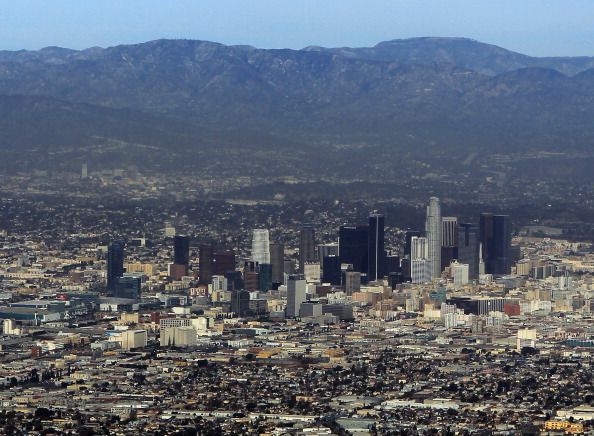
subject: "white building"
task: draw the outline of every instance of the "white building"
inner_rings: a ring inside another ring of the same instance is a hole
[[[211,283],[210,288],[211,293],[218,291],[227,291],[228,287],[228,281],[226,277],[219,275],[214,275],[213,274]]]
[[[442,220],[439,199],[435,197],[431,197],[427,209],[426,221],[425,225],[426,235],[428,242],[428,258],[432,263],[432,272],[431,279],[438,278],[441,276],[441,257],[442,235]]]
[[[289,318],[294,318],[299,316],[300,307],[302,303],[306,301],[307,286],[305,278],[301,275],[292,275],[288,277],[287,288],[287,297],[286,316]]]
[[[469,264],[461,264],[457,262],[453,262],[450,267],[452,278],[455,286],[461,286],[465,285],[469,283]]]
[[[412,283],[426,283],[431,281],[432,277],[432,270],[433,272],[432,261],[429,259],[414,259],[410,261],[411,273],[411,277]]]
[[[428,259],[428,241],[426,237],[421,237],[413,236],[411,239],[411,260],[424,259]]]
[[[269,231],[266,229],[254,229],[252,236],[252,260],[261,264],[270,264],[270,254]]]
[[[163,318],[161,319],[160,320],[160,329],[163,329],[171,327],[187,327],[192,325],[192,319],[190,318]]]
[[[304,263],[304,274],[305,278],[308,283],[319,283],[321,275],[321,269],[319,263],[309,262]]]
[[[169,346],[184,347],[196,345],[197,341],[197,331],[192,327],[187,326],[185,327],[169,327],[160,330],[160,347]]]
[[[516,347],[517,351],[521,351],[522,347],[529,347],[536,348],[537,331],[533,329],[520,329],[517,333],[517,338]]]
[[[20,326],[19,327],[14,319],[5,319],[3,322],[3,333],[6,335],[14,335],[18,336],[22,334],[22,330]]]
[[[147,330],[126,330],[121,333],[121,344],[122,349],[127,350],[131,350],[137,348],[141,348],[146,346],[148,341]]]

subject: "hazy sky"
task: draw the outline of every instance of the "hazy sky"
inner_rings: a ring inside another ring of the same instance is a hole
[[[227,44],[248,44],[264,48],[301,48],[308,45],[337,46],[368,46],[384,40],[421,36],[466,36],[532,55],[594,55],[594,0],[292,0],[0,0],[0,49],[36,49],[50,45],[81,49],[92,46],[109,46],[165,38],[184,38],[210,40]]]

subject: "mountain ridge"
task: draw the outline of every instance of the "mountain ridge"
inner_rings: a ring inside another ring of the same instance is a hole
[[[451,155],[456,153],[529,152],[569,150],[579,152],[592,149],[594,105],[594,58],[533,58],[466,38],[422,38],[386,41],[372,48],[338,49],[266,49],[193,40],[156,40],[140,44],[78,50],[49,47],[38,51],[0,52],[0,95],[55,99],[51,105],[60,115],[60,129],[52,131],[56,141],[69,149],[90,141],[93,131],[109,137],[105,126],[112,126],[116,140],[125,141],[133,130],[133,143],[153,143],[157,138],[165,149],[183,138],[198,138],[206,132],[210,146],[233,151],[242,146],[239,132],[245,132],[251,150],[256,150],[261,139],[262,151],[295,149],[295,156],[317,160],[330,150],[372,150],[379,154]],[[44,140],[42,128],[52,120],[51,107],[37,118],[26,115],[33,107],[19,104],[10,112],[10,99],[0,99],[0,109],[14,120],[27,119],[32,126],[22,149],[38,149]],[[327,161],[329,172],[335,166],[349,172],[348,156],[337,154]],[[57,101],[90,106],[72,111]],[[0,149],[9,150],[9,140],[0,136]],[[154,134],[154,126],[162,123],[167,133]],[[185,153],[192,152],[192,140],[184,144]],[[81,132],[76,120],[87,127],[88,133]],[[96,125],[86,110],[97,114]],[[369,168],[383,163],[369,161]],[[74,121],[68,126],[68,113]]]

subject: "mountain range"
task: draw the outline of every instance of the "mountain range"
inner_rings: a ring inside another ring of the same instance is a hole
[[[211,42],[187,40],[158,40],[140,44],[79,50],[50,47],[35,51],[0,51],[0,149],[6,157],[0,167],[4,171],[49,165],[66,166],[89,159],[106,166],[120,162],[167,170],[184,164],[197,169],[216,166],[219,159],[240,159],[239,171],[249,172],[265,161],[273,171],[321,171],[352,174],[354,168],[362,171],[361,158],[367,167],[358,176],[386,162],[399,165],[398,156],[448,156],[460,160],[471,154],[562,152],[592,153],[594,142],[594,57],[532,57],[464,38],[415,38],[383,42],[368,48],[259,49],[249,46],[228,46]]]

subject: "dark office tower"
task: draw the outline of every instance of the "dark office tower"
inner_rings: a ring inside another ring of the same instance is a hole
[[[272,287],[272,264],[259,264],[258,285],[258,291],[269,291]]]
[[[500,275],[510,274],[511,270],[511,227],[510,220],[508,215],[496,215],[485,213],[480,215],[480,242],[482,246],[482,255],[485,266],[485,271],[487,274]]]
[[[368,267],[368,250],[369,228],[368,226],[341,226],[339,230],[339,256],[341,263],[353,264],[353,270],[362,273],[367,273]]]
[[[401,269],[403,276],[405,282],[410,281],[412,280],[411,273],[411,261],[409,257],[408,257],[401,259]]]
[[[199,249],[199,280],[201,284],[210,284],[212,280],[214,259],[213,246],[212,244],[200,244]]]
[[[174,263],[178,265],[189,265],[189,258],[190,238],[187,236],[180,236],[178,235],[174,237]]]
[[[326,244],[322,244],[318,245],[317,250],[318,248],[318,259],[321,263],[323,258],[329,256],[338,256],[339,254],[339,248],[338,243],[328,243]]]
[[[402,272],[401,271],[400,257],[396,255],[389,255],[391,256],[386,256],[386,267],[385,269],[386,273]]]
[[[239,290],[244,288],[244,284],[242,275],[241,271],[237,271],[229,270],[224,275],[227,280],[228,286],[228,291]]]
[[[304,265],[309,262],[315,262],[315,231],[314,226],[310,224],[305,224],[307,225],[303,225],[300,231],[299,252],[299,272],[303,273],[304,269]]]
[[[286,257],[284,261],[284,274],[292,275],[295,274],[296,270],[296,260],[291,258]],[[283,278],[283,283],[284,281],[284,276]]]
[[[113,292],[116,291],[118,280],[124,273],[124,241],[115,241],[108,246],[107,261],[107,289]]]
[[[454,259],[457,259],[458,253],[457,255],[458,249],[454,246],[441,246],[441,270],[443,271],[446,267],[450,267],[451,264]]]
[[[384,238],[384,216],[380,214],[372,214],[369,218],[368,245],[368,281],[375,281],[383,278],[385,274],[385,261]]]
[[[479,230],[476,226],[469,223],[461,223],[458,229],[457,258],[459,263],[469,265],[469,279],[474,280],[478,279],[479,275]]]
[[[270,243],[270,254],[272,270],[272,282],[277,283],[284,283],[284,244],[278,243]]]
[[[457,217],[442,217],[442,247],[452,247],[456,246],[458,238],[457,239],[458,228]]]
[[[441,259],[441,268],[442,272],[446,267],[449,267],[452,261],[457,258],[458,225],[457,218],[455,217],[442,217],[442,236]]]
[[[223,275],[229,271],[235,271],[235,255],[233,251],[217,251],[214,255],[213,265],[212,270],[212,275]]]
[[[141,277],[133,276],[125,276],[117,278],[116,288],[113,294],[114,297],[121,298],[139,299],[141,291]]]
[[[410,259],[411,251],[411,241],[412,237],[419,237],[423,236],[423,232],[418,230],[407,230],[405,234],[405,238],[404,257],[408,256]]]
[[[245,261],[244,264],[243,278],[244,284],[244,288],[251,291],[254,291],[258,289],[259,281],[258,266],[259,266],[258,262],[252,261]]]
[[[245,316],[249,311],[250,294],[249,291],[240,289],[233,289],[231,296],[231,310],[239,316]]]
[[[322,271],[323,269],[322,282],[325,283],[329,283],[333,285],[341,285],[341,262],[339,256],[327,256],[322,259]]]
[[[404,283],[404,277],[402,272],[389,272],[388,275],[388,284],[392,290],[394,290],[396,286],[396,285]]]

